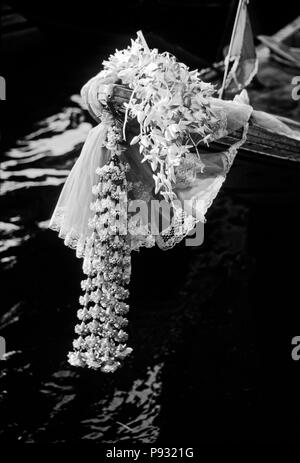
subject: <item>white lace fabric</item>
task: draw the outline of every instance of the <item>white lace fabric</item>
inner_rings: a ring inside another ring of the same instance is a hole
[[[65,244],[69,247],[76,249],[76,256],[83,257],[87,238],[91,235],[91,230],[88,226],[89,219],[93,216],[90,206],[93,198],[92,189],[97,180],[96,173],[96,168],[101,167],[106,164],[110,157],[110,153],[104,146],[104,141],[106,136],[106,132],[109,126],[107,122],[103,122],[91,130],[88,135],[79,157],[75,163],[65,183],[50,221],[49,228],[58,232],[60,238],[64,239]]]

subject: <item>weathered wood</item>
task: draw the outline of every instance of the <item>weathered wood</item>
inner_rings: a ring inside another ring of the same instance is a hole
[[[277,133],[271,132],[263,128],[251,121],[246,141],[241,150],[254,153],[297,162],[300,162],[300,141]],[[118,107],[120,110],[124,103],[129,101],[132,91],[124,86],[114,85],[111,99]],[[228,147],[240,139],[242,135],[242,130],[240,130],[211,144],[209,148],[213,151],[217,149],[218,146]],[[289,123],[295,129],[300,125],[296,122],[284,119],[284,123]]]
[[[286,136],[272,133],[254,124],[249,127],[247,139],[241,149],[243,151],[272,157],[284,160],[287,160],[300,163],[300,140],[295,140]],[[211,144],[210,147],[213,150],[219,146],[228,147],[239,140],[242,135],[242,131],[240,130]]]
[[[128,103],[132,93],[132,90],[125,86],[116,84],[112,86],[112,91],[110,99],[112,103],[122,106],[124,103]]]

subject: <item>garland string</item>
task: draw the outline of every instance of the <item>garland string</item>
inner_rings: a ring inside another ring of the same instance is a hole
[[[78,336],[73,342],[73,351],[68,354],[70,364],[76,366],[87,366],[93,369],[100,369],[104,372],[114,372],[122,363],[123,359],[131,353],[132,349],[126,345],[128,335],[124,330],[129,321],[124,317],[128,313],[129,307],[125,301],[129,294],[127,287],[130,281],[131,267],[130,245],[127,233],[127,198],[128,184],[126,178],[126,172],[129,167],[122,162],[120,157],[121,151],[118,147],[108,140],[108,144],[113,150],[110,162],[101,168],[97,167],[98,184],[93,187],[93,194],[95,199],[90,208],[95,213],[89,224],[92,232],[87,242],[85,255],[83,263],[83,271],[88,277],[80,283],[84,293],[79,300],[81,307],[77,313],[79,321],[75,328],[75,332]],[[111,130],[116,141],[117,140],[115,127],[111,126]]]

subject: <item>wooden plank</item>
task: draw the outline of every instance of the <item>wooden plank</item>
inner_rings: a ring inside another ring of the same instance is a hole
[[[300,163],[300,141],[280,134],[269,131],[259,126],[252,121],[248,131],[247,140],[243,146],[242,150],[262,155],[272,156],[275,158],[288,160]],[[129,100],[132,91],[124,86],[115,85],[113,88],[111,100],[113,104],[122,105]],[[241,139],[242,134],[242,130],[241,130],[209,145],[213,151],[219,146],[229,146]],[[289,119],[283,118],[284,122],[288,122],[288,125],[295,129],[299,129],[300,124]]]
[[[287,149],[281,152],[274,152],[273,148],[268,147],[251,143],[247,141],[239,150],[238,157],[243,153],[247,153],[255,156],[252,160],[254,162],[259,160],[258,156],[262,156],[262,157],[278,159],[282,161],[291,161],[300,168],[300,157],[298,154],[291,152]],[[233,142],[233,140],[225,140],[225,139],[216,144],[216,146],[222,146],[224,150],[224,148],[228,148]],[[214,147],[212,143],[211,148],[214,151]]]
[[[249,127],[248,137],[249,141],[251,140],[276,148],[276,147],[281,148],[289,147],[290,150],[300,154],[300,141],[274,132],[271,132],[257,125],[253,125]]]
[[[280,30],[272,36],[275,41],[281,42],[285,40],[292,35],[298,30],[300,30],[300,16],[297,17],[297,18],[287,25]]]
[[[254,153],[273,157],[284,160],[289,160],[295,162],[300,163],[300,141],[276,134],[274,134],[274,140],[271,133],[257,126],[249,128],[247,139],[241,149],[243,151],[248,151]],[[210,146],[212,150],[219,146],[228,147],[242,138],[242,131],[240,130],[211,144]]]
[[[292,35],[298,30],[300,29],[300,16],[294,20],[271,36],[272,39],[279,43],[282,42]],[[269,57],[270,55],[270,49],[266,46],[263,44],[261,44],[256,47],[257,55],[257,56],[259,60],[263,60]]]

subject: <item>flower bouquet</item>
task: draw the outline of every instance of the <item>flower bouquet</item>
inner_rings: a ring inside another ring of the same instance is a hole
[[[189,233],[199,221],[204,222],[206,212],[221,187],[239,146],[245,141],[248,121],[253,108],[240,100],[227,102],[214,98],[215,87],[200,80],[198,71],[192,71],[172,55],[149,49],[141,33],[127,49],[116,52],[103,62],[103,69],[84,86],[81,93],[84,104],[98,124],[89,134],[81,153],[64,186],[49,226],[58,232],[67,245],[76,249],[77,256],[83,258],[83,270],[88,278],[81,283],[85,294],[79,299],[82,308],[78,310],[79,323],[75,329],[78,336],[73,343],[74,350],[68,355],[71,365],[86,366],[106,372],[115,371],[131,350],[126,344],[127,336],[124,330],[128,308],[126,301],[130,276],[130,252],[143,246],[150,247],[156,244],[164,250],[172,247]],[[242,139],[225,151],[214,154],[207,152],[206,146],[211,142],[239,128],[244,130]]]

